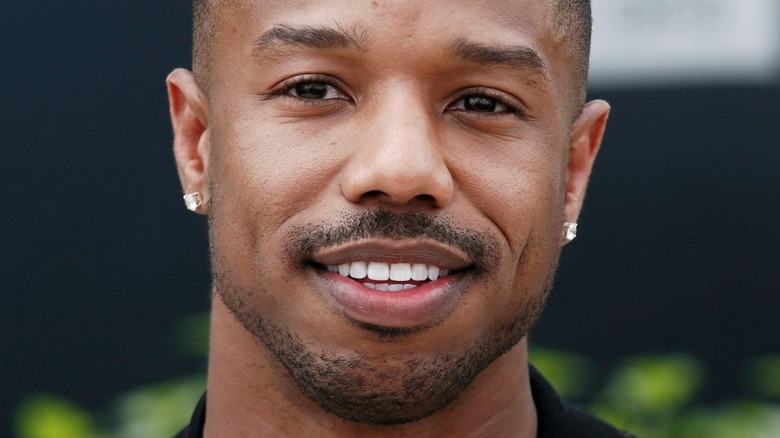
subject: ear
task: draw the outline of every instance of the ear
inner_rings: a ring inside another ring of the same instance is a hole
[[[582,206],[588,181],[594,161],[600,146],[605,130],[610,108],[609,104],[602,100],[595,100],[586,104],[573,126],[569,154],[566,191],[565,218],[566,222],[576,222]]]
[[[198,86],[192,73],[184,69],[176,69],[166,79],[169,101],[170,112],[174,134],[174,154],[180,180],[184,193],[200,192],[203,202],[196,211],[203,214],[207,213],[209,204],[208,173],[210,149],[208,127],[209,116],[207,99]]]

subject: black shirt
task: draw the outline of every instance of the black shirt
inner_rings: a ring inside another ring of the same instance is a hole
[[[530,384],[538,418],[538,427],[537,438],[629,438],[630,434],[619,431],[588,413],[562,400],[551,386],[535,368],[530,366]],[[206,397],[204,393],[196,407],[189,425],[173,438],[202,438],[205,421]]]

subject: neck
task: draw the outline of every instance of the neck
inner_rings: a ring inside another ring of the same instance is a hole
[[[536,437],[537,418],[529,383],[527,359],[527,343],[525,338],[508,352],[500,357],[479,374],[464,392],[445,408],[419,421],[395,426],[374,426],[347,421],[328,413],[304,395],[272,354],[234,319],[218,298],[214,299],[212,313],[211,348],[209,361],[206,422],[204,436],[208,438],[220,436],[308,436],[333,437],[372,436],[376,437],[435,436],[507,436]]]

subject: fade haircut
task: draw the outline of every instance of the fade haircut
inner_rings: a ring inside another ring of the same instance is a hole
[[[574,89],[579,101],[578,109],[584,103],[587,85],[591,40],[592,19],[591,6],[591,0],[553,0],[555,4],[555,27],[562,37],[568,41],[574,64]],[[211,70],[210,65],[213,61],[213,45],[218,33],[220,17],[229,6],[237,2],[233,0],[193,0],[193,71],[199,84],[208,93],[211,80]]]
[[[574,88],[578,101],[576,114],[580,111],[586,97],[591,44],[592,24],[591,0],[555,0],[555,10],[556,29],[567,39],[574,64]]]
[[[213,46],[217,36],[217,29],[219,18],[225,6],[223,0],[193,0],[192,65],[194,74],[199,85],[205,89],[209,89],[210,77],[210,70],[209,66],[213,61]]]

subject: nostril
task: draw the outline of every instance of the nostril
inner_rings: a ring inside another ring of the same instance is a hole
[[[381,160],[376,159],[370,160],[359,155],[347,165],[340,177],[339,184],[341,192],[348,201],[355,203],[384,203],[397,206],[412,202],[421,206],[432,207],[445,207],[453,197],[454,185],[450,172],[443,160],[422,160],[429,164],[424,166],[413,163],[396,163],[391,166]]]
[[[427,203],[435,204],[436,200],[434,196],[427,194],[421,194],[416,196],[416,199],[423,201]]]
[[[384,202],[384,200],[391,198],[384,191],[378,190],[370,190],[361,194],[359,198],[359,202]]]
[[[363,202],[372,199],[381,200],[381,202],[387,201],[393,203],[406,203],[411,201],[422,204],[435,206],[437,203],[436,197],[432,195],[423,193],[409,198],[401,198],[388,195],[385,191],[379,190],[371,190],[364,193],[360,197]]]

